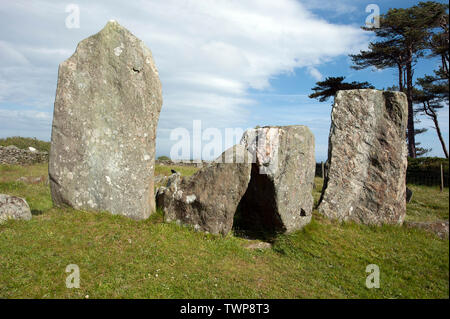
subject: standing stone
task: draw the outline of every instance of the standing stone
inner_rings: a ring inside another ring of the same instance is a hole
[[[241,142],[255,158],[255,162],[252,166],[251,179],[247,190],[239,206],[239,228],[274,233],[290,232],[301,228],[310,222],[313,206],[313,200],[312,191],[314,182],[315,170],[314,136],[306,126],[294,125],[295,126],[266,127],[251,129],[246,131],[243,136]]]
[[[9,219],[14,219],[31,220],[32,216],[29,206],[25,199],[19,197],[2,194],[0,194],[0,225]]]
[[[161,84],[151,52],[144,43],[115,21],[110,21],[100,32],[80,42],[74,54],[59,66],[58,83],[54,108],[51,148],[49,163],[49,174],[52,198],[55,205],[67,204],[77,209],[98,211],[103,210],[137,219],[146,219],[155,209],[153,181],[156,127],[162,104]]]
[[[174,221],[184,224],[192,225],[196,230],[205,231],[210,233],[226,235],[231,229],[233,225],[233,220],[238,204],[246,190],[250,179],[251,165],[251,157],[242,145],[236,145],[223,153],[216,161],[205,166],[190,177],[182,178],[179,173],[172,174],[168,180],[167,186],[159,188],[157,194],[157,204],[164,212],[164,221],[169,222]]]
[[[407,100],[405,94],[398,92],[386,92],[368,89],[357,90],[337,91],[331,117],[327,169],[319,208],[319,212],[332,219],[343,221],[350,220],[366,224],[402,224],[406,213],[406,184],[407,150],[405,137],[407,118]]]

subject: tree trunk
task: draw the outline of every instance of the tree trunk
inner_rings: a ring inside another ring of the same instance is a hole
[[[449,157],[448,152],[446,147],[445,142],[442,136],[439,125],[437,120],[438,119],[434,120],[435,127],[440,141],[446,158],[448,159]]]
[[[414,126],[413,100],[413,93],[412,58],[412,49],[411,46],[408,50],[408,54],[406,64],[406,74],[407,80],[406,84],[407,88],[406,92],[408,104],[408,119],[407,126],[408,132],[407,130],[408,138],[408,153],[411,158],[416,158],[416,156]]]
[[[449,76],[449,70],[446,60],[445,54],[442,54],[441,56],[442,60],[442,64],[443,70],[448,80]]]
[[[427,109],[427,106],[425,104],[426,110],[425,108],[425,113],[432,118],[438,137],[442,146],[442,148],[446,158],[448,159],[449,157],[448,152],[446,147],[445,142],[441,133],[440,127],[438,123],[438,121],[436,113],[429,107]]]
[[[406,76],[406,70],[403,70],[403,83],[404,85],[407,81]]]
[[[398,66],[399,80],[399,91],[402,92],[403,92],[403,68],[401,63],[398,63],[397,66]]]

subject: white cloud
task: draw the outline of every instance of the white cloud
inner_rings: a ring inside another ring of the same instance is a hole
[[[27,58],[10,44],[6,42],[0,40],[0,66],[2,67],[6,67],[11,65],[11,64],[20,66],[25,65],[29,65],[29,62]]]
[[[308,67],[307,69],[309,74],[316,80],[318,81],[322,80],[323,76],[322,75],[320,72],[320,71],[313,67]]]
[[[76,1],[80,8],[80,29],[65,29],[65,3],[52,1],[37,1],[32,4],[27,1],[2,2],[0,27],[1,45],[7,48],[0,71],[0,103],[15,103],[43,108],[51,112],[56,86],[57,65],[71,55],[80,40],[99,31],[111,19],[115,19],[147,44],[152,51],[159,71],[163,87],[164,103],[158,130],[158,144],[161,148],[167,141],[169,129],[179,126],[191,127],[193,119],[202,119],[206,126],[231,127],[244,122],[250,116],[248,107],[256,102],[245,94],[251,88],[261,90],[270,88],[270,79],[275,75],[292,72],[297,68],[305,68],[315,80],[323,77],[315,67],[337,56],[356,52],[367,45],[367,37],[358,27],[332,24],[310,13],[300,2],[292,0],[260,0],[238,1],[223,0],[207,1],[179,0],[159,1]]]

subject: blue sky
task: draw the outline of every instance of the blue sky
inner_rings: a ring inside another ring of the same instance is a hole
[[[176,141],[170,140],[170,132],[178,126],[191,130],[193,120],[202,120],[202,128],[213,127],[224,133],[225,128],[247,128],[259,125],[283,125],[300,124],[309,126],[316,138],[316,161],[326,160],[328,135],[330,122],[331,101],[320,103],[307,97],[315,82],[328,76],[346,76],[347,81],[368,81],[380,89],[391,86],[397,81],[396,69],[355,71],[350,68],[351,62],[347,55],[364,49],[372,38],[370,33],[359,30],[367,18],[366,6],[371,3],[378,4],[382,14],[392,7],[410,7],[419,1],[324,1],[264,0],[232,1],[217,0],[211,1],[95,1],[22,1],[0,0],[0,137],[18,135],[50,140],[52,115],[58,64],[69,57],[74,51],[79,41],[99,31],[109,19],[115,19],[144,41],[152,51],[161,77],[164,101],[158,128],[157,155],[168,155]],[[423,121],[417,126],[430,128],[428,132],[417,137],[423,146],[433,149],[431,156],[444,156],[431,122],[423,117],[418,117]],[[68,15],[66,8],[72,2],[80,7],[80,28],[66,28],[65,21]],[[415,77],[431,72],[439,62],[431,59],[422,61],[417,65]],[[447,146],[449,138],[447,107],[440,111],[440,121]],[[219,144],[222,149],[230,145]]]

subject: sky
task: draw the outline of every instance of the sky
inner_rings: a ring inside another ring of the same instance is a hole
[[[352,63],[348,56],[366,48],[373,35],[360,29],[369,14],[365,8],[370,4],[377,4],[382,14],[390,8],[410,7],[420,1],[303,0],[212,0],[208,1],[194,0],[65,1],[61,0],[47,1],[0,0],[0,137],[17,136],[34,137],[50,141],[58,65],[72,55],[80,41],[101,30],[110,19],[115,20],[145,42],[152,52],[161,79],[163,94],[163,105],[158,124],[156,156],[173,154],[177,128],[185,128],[192,135],[194,123],[200,123],[203,134],[202,146],[212,142],[209,129],[213,129],[223,137],[213,142],[217,151],[202,155],[207,161],[239,141],[240,135],[234,140],[225,138],[227,128],[239,132],[257,125],[307,125],[315,135],[316,161],[326,161],[332,100],[321,103],[308,97],[316,82],[330,76],[345,76],[347,81],[368,81],[380,90],[396,84],[397,74],[395,69],[375,70],[369,69],[358,71],[351,69]],[[429,131],[416,137],[423,147],[433,148],[429,156],[444,156],[431,121],[419,115],[417,127],[427,127]],[[437,59],[426,59],[417,64],[414,78],[431,73],[438,63]],[[439,111],[440,126],[447,145],[449,140],[449,106]],[[79,25],[73,18],[74,6],[79,9]],[[198,157],[191,141],[190,157]]]

